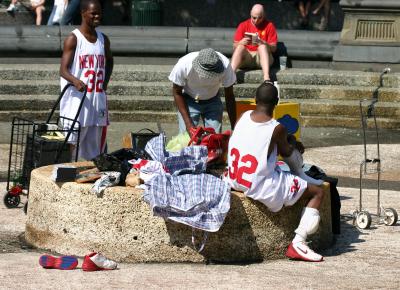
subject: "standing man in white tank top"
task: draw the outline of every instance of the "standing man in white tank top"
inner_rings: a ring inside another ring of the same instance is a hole
[[[106,90],[113,68],[113,59],[110,47],[110,41],[103,33],[99,32],[96,28],[100,23],[102,15],[101,6],[98,0],[83,0],[80,5],[80,9],[82,18],[82,22],[79,28],[74,30],[64,41],[64,46],[60,69],[61,81],[61,90],[68,83],[74,85],[67,89],[60,103],[60,116],[74,119],[79,107],[85,89],[87,89],[87,95],[80,113],[78,119],[81,125],[81,131],[79,143],[79,158],[90,160],[104,152],[106,144],[106,133],[109,123]],[[72,134],[69,143],[76,145],[77,139],[76,134]]]
[[[310,199],[303,211],[298,228],[294,230],[296,234],[286,253],[288,258],[316,262],[322,261],[323,257],[310,249],[306,243],[307,236],[317,231],[320,218],[319,209],[323,196],[323,189],[313,184],[320,184],[319,180],[308,178],[301,169],[302,164],[300,151],[305,151],[301,143],[289,138],[289,144],[286,128],[272,117],[274,109],[278,102],[278,92],[272,82],[264,82],[256,91],[256,110],[245,112],[237,123],[229,142],[228,155],[228,172],[226,180],[232,188],[244,192],[247,197],[260,201],[264,204],[273,212],[277,212],[284,206],[292,206],[303,196]],[[294,174],[290,172],[284,172],[276,165],[278,153],[282,156]]]

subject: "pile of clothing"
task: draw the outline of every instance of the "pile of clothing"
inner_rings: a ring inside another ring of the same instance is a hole
[[[150,204],[154,215],[163,217],[204,231],[215,232],[221,227],[230,208],[230,187],[221,179],[213,175],[206,173],[208,152],[206,146],[192,146],[186,147],[178,152],[169,152],[165,150],[164,137],[162,133],[161,135],[150,140],[147,144],[145,150],[153,160],[145,162],[138,160],[132,164],[140,171],[140,176],[144,181],[145,188],[144,195],[144,200]]]

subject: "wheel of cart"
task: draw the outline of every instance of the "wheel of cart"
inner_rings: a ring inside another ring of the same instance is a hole
[[[48,117],[46,122],[37,122],[18,117],[13,117],[10,142],[9,157],[6,192],[3,199],[4,203],[7,208],[14,208],[18,207],[21,201],[21,195],[28,196],[29,190],[30,172],[37,167],[53,164],[71,162],[73,154],[68,143],[71,134],[76,134],[76,147],[74,159],[77,162],[79,148],[80,128],[80,124],[77,120],[86,96],[86,91],[84,91],[77,113],[74,119],[63,117],[53,118],[55,110],[66,91],[72,84],[67,84],[61,92]],[[27,200],[24,205],[24,212],[27,213],[28,204]]]
[[[386,68],[380,75],[380,83],[375,91],[372,99],[360,101],[360,112],[363,135],[364,154],[364,158],[360,165],[360,182],[359,205],[358,209],[353,212],[353,224],[355,223],[358,228],[362,229],[366,229],[370,227],[373,219],[373,217],[378,219],[378,223],[383,223],[386,225],[391,226],[397,223],[398,219],[398,215],[395,209],[389,207],[387,208],[381,206],[380,195],[381,162],[380,153],[379,130],[377,124],[375,109],[375,106],[378,101],[378,89],[383,86],[383,77],[386,73],[390,72],[390,68]],[[372,214],[363,208],[363,179],[366,174],[370,174],[373,173],[377,175],[377,210],[376,214]],[[367,131],[370,126],[374,134],[376,143],[376,148],[375,157],[370,158],[370,149],[367,145]]]

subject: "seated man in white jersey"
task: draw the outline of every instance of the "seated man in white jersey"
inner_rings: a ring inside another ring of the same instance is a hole
[[[101,16],[101,7],[98,0],[83,0],[80,5],[80,9],[82,18],[82,22],[79,28],[74,30],[64,41],[64,46],[60,69],[61,79],[61,90],[68,83],[74,85],[67,89],[60,103],[60,116],[74,119],[79,107],[85,88],[87,91],[87,95],[80,113],[78,119],[81,125],[81,131],[79,143],[79,158],[90,160],[104,152],[106,145],[106,131],[109,124],[106,93],[107,87],[113,68],[113,59],[110,48],[110,42],[107,36],[106,36],[95,28],[100,24]],[[77,139],[77,134],[73,134],[69,142],[76,145]]]
[[[173,94],[176,105],[178,109],[178,115],[179,129],[180,133],[186,132],[193,133],[200,122],[202,118],[205,126],[214,128],[217,133],[220,133],[222,129],[223,105],[219,95],[219,90],[222,84],[224,88],[225,100],[226,106],[232,129],[236,121],[236,111],[235,100],[233,92],[233,85],[236,81],[236,76],[231,67],[228,58],[209,47],[198,52],[192,52],[180,58],[169,75],[169,79],[173,84]]]
[[[274,109],[278,102],[278,93],[276,87],[271,83],[265,82],[256,90],[256,110],[245,112],[237,123],[229,142],[228,157],[228,172],[227,181],[233,189],[243,191],[247,197],[260,201],[264,204],[273,212],[277,212],[284,206],[290,206],[294,204],[303,196],[309,199],[307,205],[304,209],[298,227],[295,231],[296,234],[286,253],[287,258],[317,262],[322,261],[323,257],[310,249],[306,243],[307,236],[317,231],[320,218],[319,209],[323,196],[323,189],[289,172],[282,171],[276,164],[279,154],[285,159],[292,171],[300,172],[302,164],[296,160],[301,154],[297,149],[304,150],[302,144],[291,137],[291,145],[288,141],[288,136],[285,127],[272,118]],[[320,181],[310,179],[312,183],[320,184]]]

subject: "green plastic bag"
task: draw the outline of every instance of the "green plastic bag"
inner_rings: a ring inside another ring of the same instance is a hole
[[[172,152],[177,152],[181,150],[185,147],[187,147],[190,140],[190,137],[188,133],[186,132],[182,133],[181,133],[173,137],[172,138],[167,144],[166,146],[166,150]]]

